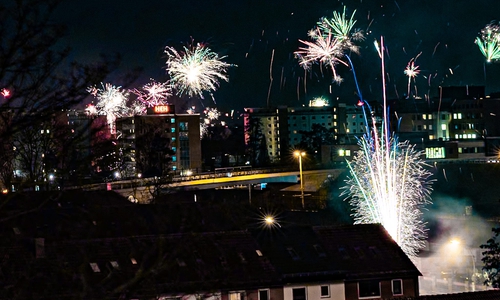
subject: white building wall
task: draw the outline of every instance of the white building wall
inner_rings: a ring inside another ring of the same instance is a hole
[[[284,287],[284,300],[293,300],[293,288],[306,288],[306,300],[345,300],[345,290],[343,281],[338,283],[329,283],[313,285],[292,285]],[[321,297],[321,286],[325,285],[329,285],[330,297]]]

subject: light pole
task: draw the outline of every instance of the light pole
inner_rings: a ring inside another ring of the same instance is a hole
[[[264,218],[264,223],[265,221],[266,226],[271,227],[272,227],[276,226],[281,227],[281,226],[277,220],[276,220],[274,216],[270,215],[266,215]]]
[[[300,182],[301,198],[302,204],[302,208],[306,207],[305,206],[304,199],[304,184],[303,180],[302,163],[302,157],[306,155],[307,154],[303,151],[295,150],[293,153],[295,157],[298,157],[299,161],[299,166]]]
[[[468,251],[470,253],[472,262],[472,271],[470,281],[471,281],[472,291],[475,291],[475,285],[474,276],[476,272],[475,257],[475,256],[471,249],[469,248],[465,245],[463,245],[462,249],[464,249]],[[462,242],[460,239],[455,238],[450,241],[451,246],[455,248],[460,246]]]

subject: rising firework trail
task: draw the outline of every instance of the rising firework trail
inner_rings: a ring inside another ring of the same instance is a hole
[[[409,257],[415,257],[419,250],[423,248],[426,237],[425,224],[422,220],[422,208],[430,202],[431,184],[430,178],[431,173],[421,158],[423,153],[407,142],[399,142],[396,135],[392,135],[389,131],[385,91],[385,72],[383,50],[383,37],[380,44],[381,52],[383,84],[384,114],[382,124],[377,124],[375,117],[371,118],[370,130],[359,141],[360,150],[356,154],[352,161],[348,162],[348,166],[350,173],[343,192],[352,207],[355,224],[374,223],[381,223],[391,236]]]
[[[97,102],[93,108],[90,107],[86,110],[90,113],[94,112],[100,115],[106,115],[111,134],[116,133],[114,123],[117,118],[130,115],[132,110],[126,105],[129,94],[129,92],[121,88],[108,83],[104,84],[101,83],[101,87],[91,86],[86,90],[90,93],[97,99]]]
[[[227,70],[232,65],[222,61],[226,56],[219,57],[217,53],[212,52],[210,48],[200,44],[195,45],[197,46],[183,47],[183,51],[178,51],[172,47],[166,47],[165,52],[167,55],[167,72],[169,75],[172,83],[177,90],[179,95],[186,94],[191,97],[198,96],[203,99],[203,92],[213,93],[219,86],[219,80],[228,81]]]
[[[481,34],[478,38],[477,36],[475,41],[479,48],[481,52],[485,57],[487,62],[497,61],[500,60],[500,26],[492,22],[484,27],[481,31]]]

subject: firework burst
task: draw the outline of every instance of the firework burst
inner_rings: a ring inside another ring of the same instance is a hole
[[[415,80],[415,79],[420,72],[419,67],[418,65],[415,65],[416,58],[418,58],[418,56],[414,58],[413,58],[409,61],[405,70],[404,69],[404,74],[408,76],[408,83],[407,94],[409,98],[410,96],[410,92],[411,80]]]
[[[422,208],[430,202],[431,187],[432,183],[429,179],[432,174],[425,163],[420,157],[424,156],[422,151],[417,151],[414,146],[406,142],[399,142],[396,135],[392,135],[389,131],[385,93],[385,77],[383,77],[384,115],[382,124],[377,124],[375,116],[371,116],[371,124],[366,124],[367,130],[365,134],[359,141],[360,149],[348,164],[350,175],[347,180],[342,195],[346,197],[352,207],[355,224],[372,223],[380,223],[409,257],[415,257],[419,250],[423,248],[426,235],[425,224],[422,220]],[[382,60],[382,74],[384,74],[384,60],[382,51],[380,51]],[[383,50],[383,39],[381,48]]]
[[[98,101],[92,110],[96,109],[95,110],[96,114],[102,115],[106,115],[108,123],[109,128],[111,133],[115,133],[115,129],[114,122],[117,118],[125,116],[130,115],[131,111],[127,106],[126,103],[129,95],[128,91],[124,90],[120,87],[115,86],[109,83],[103,84],[101,82],[101,87],[91,86],[86,90],[95,97]],[[88,111],[91,112],[90,108]]]
[[[359,41],[364,39],[364,35],[362,31],[354,28],[356,20],[354,20],[355,10],[349,18],[346,15],[346,7],[344,6],[342,14],[336,11],[333,12],[333,18],[328,18],[324,17],[317,23],[318,27],[323,35],[332,34],[334,38],[339,40],[342,45],[344,49],[347,49],[356,53],[360,52],[359,51],[359,47],[353,42]]]
[[[305,69],[309,69],[312,64],[318,62],[330,66],[333,73],[333,80],[339,84],[343,79],[337,74],[335,66],[339,63],[348,66],[346,62],[342,60],[344,53],[344,49],[339,39],[333,37],[330,33],[325,36],[321,33],[320,29],[316,29],[317,33],[314,37],[313,41],[298,40],[307,47],[299,47],[299,50],[294,53],[299,59],[300,63]]]
[[[172,82],[177,89],[180,95],[185,94],[192,97],[197,95],[203,98],[203,92],[213,93],[219,86],[219,80],[228,81],[227,70],[232,65],[222,61],[226,56],[220,57],[209,48],[198,43],[195,47],[183,47],[184,51],[179,52],[172,47],[166,47],[165,52],[168,58],[166,62],[167,70]]]
[[[487,62],[490,62],[500,60],[500,26],[491,22],[490,24],[486,25],[481,31],[481,36],[477,37],[475,41],[479,48],[481,52],[485,57]]]
[[[171,87],[168,81],[163,83],[157,82],[152,78],[151,81],[143,86],[141,89],[134,89],[129,92],[133,93],[133,94],[137,95],[137,100],[144,104],[144,106],[149,107],[154,107],[154,106],[167,104],[167,98],[172,95]]]
[[[220,116],[221,115],[217,108],[213,108],[207,107],[204,112],[208,120],[211,121],[217,120]]]

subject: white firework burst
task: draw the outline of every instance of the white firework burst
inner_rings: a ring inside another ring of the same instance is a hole
[[[129,94],[127,91],[118,86],[115,86],[109,83],[103,84],[101,83],[100,89],[95,86],[90,87],[86,90],[93,95],[97,100],[95,107],[97,114],[102,115],[106,115],[108,121],[108,125],[111,133],[116,133],[114,123],[117,118],[130,115],[132,110],[126,105]]]
[[[227,70],[232,65],[222,61],[226,56],[219,57],[217,53],[212,52],[210,48],[200,44],[195,45],[197,46],[191,48],[183,47],[183,51],[179,52],[172,47],[166,47],[165,52],[168,58],[166,62],[167,70],[172,82],[180,95],[185,94],[192,96],[199,96],[203,99],[203,92],[214,92],[219,86],[219,80],[228,81]]]

